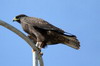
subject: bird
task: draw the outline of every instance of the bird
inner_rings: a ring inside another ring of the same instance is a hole
[[[40,49],[40,51],[43,47],[44,48],[49,45],[63,44],[78,50],[79,48],[80,50],[80,43],[76,36],[61,29],[51,24],[45,20],[40,18],[35,17],[31,17],[24,14],[22,14],[15,16],[13,19],[13,21],[15,21],[19,23],[19,25],[20,23],[23,29],[28,35],[29,39],[30,37],[30,40],[34,41],[32,42],[35,43],[36,47]]]

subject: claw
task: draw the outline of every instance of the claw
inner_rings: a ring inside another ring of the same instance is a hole
[[[42,57],[43,56],[43,52],[41,52],[41,49],[37,48],[39,49],[39,53]],[[32,52],[35,52],[34,48],[33,50],[32,48]]]
[[[39,53],[42,57],[43,53],[43,51],[42,53],[40,48],[37,49],[39,49]]]
[[[41,46],[42,42],[37,42],[36,45],[37,49],[38,47],[39,53],[42,57],[43,53],[41,51],[42,47]],[[35,50],[32,50],[32,52],[35,52]]]
[[[40,52],[40,55],[43,56],[43,52]]]

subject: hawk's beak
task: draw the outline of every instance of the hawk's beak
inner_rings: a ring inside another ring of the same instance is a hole
[[[14,17],[13,20],[13,22],[16,21],[20,20]]]

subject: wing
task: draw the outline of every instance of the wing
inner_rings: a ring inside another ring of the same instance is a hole
[[[45,39],[43,35],[34,28],[31,24],[27,24],[26,22],[22,22],[21,24],[23,28],[24,31],[33,36],[36,36],[38,42],[41,42],[45,40],[43,39]]]
[[[50,30],[55,31],[62,33],[65,33],[64,30],[61,29],[56,27],[53,25],[42,19],[37,18],[33,17],[25,17],[21,19],[21,21],[26,23],[29,24],[31,24],[35,29],[35,27],[38,28],[46,30]]]

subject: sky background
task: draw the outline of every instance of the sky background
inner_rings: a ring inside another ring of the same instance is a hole
[[[21,25],[16,22],[12,22],[13,17],[20,14],[25,14],[29,16],[33,16],[36,17],[41,18],[60,28],[61,28],[67,32],[69,32],[76,35],[80,41],[81,45],[80,50],[76,50],[67,46],[61,44],[57,45],[49,46],[41,51],[44,53],[43,57],[45,66],[100,66],[100,0],[0,0],[0,19],[10,24],[23,32],[27,35],[23,30],[22,31]],[[22,39],[14,33],[5,28],[1,26],[0,27],[0,66],[32,66],[32,50],[30,46]]]

